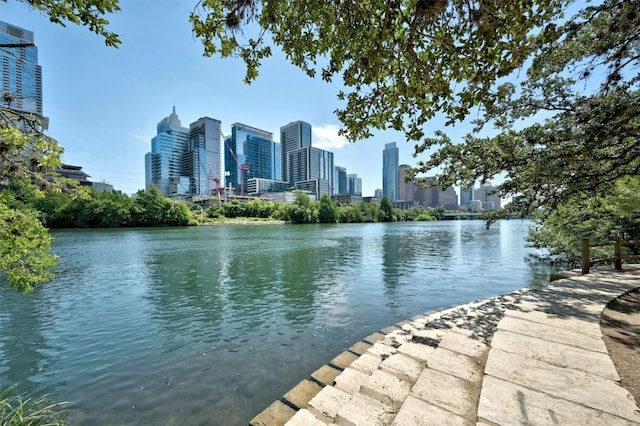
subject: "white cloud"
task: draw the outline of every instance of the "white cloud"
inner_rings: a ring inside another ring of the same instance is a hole
[[[317,148],[329,150],[334,149],[339,149],[349,144],[348,140],[343,136],[338,134],[339,130],[339,126],[332,124],[327,124],[323,125],[312,125],[312,146]]]

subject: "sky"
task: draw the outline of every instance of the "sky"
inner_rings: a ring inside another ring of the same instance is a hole
[[[157,123],[172,112],[174,106],[184,128],[204,115],[221,120],[223,134],[229,135],[232,123],[238,122],[272,132],[279,143],[280,126],[302,119],[313,126],[312,145],[334,152],[334,165],[347,167],[347,173],[356,173],[363,181],[363,196],[372,196],[376,188],[382,188],[382,152],[386,143],[396,142],[399,149],[400,163],[414,165],[418,159],[412,157],[413,143],[406,143],[402,133],[394,131],[379,131],[371,139],[350,144],[336,133],[341,125],[333,112],[343,104],[336,98],[341,85],[310,78],[302,71],[290,64],[276,48],[273,56],[264,61],[258,79],[249,86],[244,83],[245,68],[242,60],[216,57],[204,57],[202,44],[192,36],[188,17],[197,0],[120,0],[121,11],[108,16],[110,30],[120,35],[121,45],[118,49],[105,46],[103,39],[86,28],[70,24],[66,28],[52,23],[38,11],[21,2],[0,2],[0,20],[33,31],[43,76],[43,111],[50,121],[48,132],[64,148],[63,163],[82,167],[92,181],[109,183],[126,194],[133,194],[145,186],[144,155],[151,150],[151,140],[156,134]]]

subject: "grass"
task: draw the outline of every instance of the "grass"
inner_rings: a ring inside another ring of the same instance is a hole
[[[47,395],[36,398],[32,398],[18,392],[16,384],[7,388],[0,388],[0,426],[29,426],[68,425],[66,418],[68,412],[66,403],[56,403],[51,401]]]

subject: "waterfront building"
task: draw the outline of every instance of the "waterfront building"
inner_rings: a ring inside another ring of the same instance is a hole
[[[247,192],[248,179],[255,178],[275,180],[281,176],[276,174],[275,157],[276,151],[273,140],[273,133],[240,123],[233,123],[231,129],[231,136],[225,140],[224,150],[225,154],[225,172],[230,172],[226,179],[235,188],[237,193]]]
[[[410,165],[403,164],[398,167],[398,201],[402,201],[413,202],[415,198],[416,187],[414,179],[406,180],[407,172],[410,168]]]
[[[444,191],[435,185],[435,179],[433,178],[427,177],[417,186],[415,194],[415,200],[425,206],[434,207],[442,206],[448,210],[456,210],[458,207],[458,196],[453,186],[450,186]]]
[[[383,168],[382,172],[383,178],[383,196],[385,196],[392,202],[396,202],[398,199],[398,178],[399,156],[399,152],[395,142],[385,144],[383,152]]]
[[[473,198],[474,191],[474,187],[472,184],[471,186],[465,187],[461,187],[460,190],[460,206],[469,207]]]
[[[183,170],[190,180],[190,193],[196,195],[209,195],[217,191],[221,188],[221,149],[220,145],[221,133],[220,127],[221,121],[208,117],[203,117],[198,120],[190,124],[189,134],[189,138],[183,159]]]
[[[311,192],[318,199],[325,194],[331,196],[333,189],[333,176],[334,164],[333,153],[317,148],[307,146],[292,151],[288,153],[289,183],[294,185],[296,188]]]
[[[292,183],[295,182],[290,175],[289,157],[289,153],[304,147],[311,147],[312,133],[311,124],[301,121],[294,121],[280,128],[280,136],[281,180]]]
[[[348,195],[356,197],[362,197],[362,179],[356,174],[347,174],[348,190]]]
[[[475,200],[479,200],[482,204],[482,209],[487,210],[493,210],[501,208],[501,200],[499,194],[496,192],[497,188],[493,187],[491,183],[487,181],[480,186],[476,191],[475,189],[474,198]]]
[[[278,180],[271,179],[255,178],[250,178],[247,182],[247,186],[246,193],[249,195],[262,195],[266,193],[286,191],[290,185],[286,182]],[[271,198],[273,196],[269,195],[267,196]]]
[[[155,186],[164,196],[170,196],[178,194],[190,194],[188,179],[183,172],[183,158],[190,134],[189,129],[182,127],[174,106],[171,114],[157,123],[157,134],[151,141],[151,151],[145,155],[145,190],[149,190],[151,186]]]
[[[349,193],[348,183],[347,176],[347,170],[345,167],[335,166],[334,169],[334,195],[348,195]]]
[[[0,21],[0,42],[3,46],[0,52],[2,64],[0,68],[0,77],[3,95],[3,106],[22,114],[32,114],[39,119],[42,129],[48,129],[48,118],[43,116],[42,77],[41,67],[38,63],[38,53],[34,38],[34,32]]]

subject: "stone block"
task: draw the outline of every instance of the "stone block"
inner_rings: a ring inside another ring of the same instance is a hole
[[[319,393],[322,387],[316,383],[305,379],[284,395],[284,399],[298,408],[305,408],[310,400],[318,393]]]
[[[346,368],[340,375],[335,378],[335,384],[334,386],[349,393],[359,393],[361,384],[365,382],[370,375],[353,368]]]
[[[335,378],[339,375],[341,371],[328,365],[324,365],[310,375],[311,377],[316,380],[320,383],[331,386],[334,382]]]
[[[400,329],[401,328],[395,325],[391,325],[380,330],[381,332],[382,333],[386,335],[392,332]]]
[[[454,414],[437,406],[428,403],[410,395],[405,401],[393,421],[392,426],[431,426],[435,425],[442,426],[473,426],[474,422]]]
[[[533,390],[580,404],[593,409],[602,411],[634,421],[640,421],[636,404],[628,391],[611,380],[570,368],[559,367],[518,354],[509,353],[501,350],[493,348],[490,353],[485,370],[485,374],[523,386],[527,387]]]
[[[343,425],[384,426],[390,423],[397,412],[393,407],[385,405],[364,395],[358,394],[353,394],[349,399],[339,410],[335,423],[338,425]]]
[[[349,351],[344,351],[330,361],[330,364],[339,368],[343,369],[349,366],[353,361],[359,357],[358,355],[353,353]]]
[[[574,369],[601,376],[608,379],[616,381],[620,380],[615,367],[609,356],[605,353],[592,351],[576,347],[568,344],[552,342],[534,337],[513,333],[506,330],[501,330],[494,335],[491,344],[493,348],[499,349],[507,352],[519,354],[560,367]]]
[[[380,356],[367,352],[351,363],[350,367],[358,370],[369,375],[378,369],[378,367],[382,361],[382,359]]]
[[[470,357],[481,358],[485,356],[488,351],[489,347],[481,341],[476,339],[471,338],[456,332],[450,332],[445,335],[438,346],[446,349],[466,355]]]
[[[364,354],[372,345],[363,341],[360,341],[355,344],[349,348],[350,351],[360,355]]]
[[[392,374],[404,381],[412,383],[416,381],[423,370],[426,366],[426,362],[422,362],[403,354],[396,353],[386,359],[380,364],[379,368]]]
[[[613,425],[638,425],[638,420],[632,421],[570,401],[530,389],[530,388],[492,377],[488,376],[484,378],[478,411],[479,422],[484,421],[491,424],[508,425],[575,425],[590,426]]]
[[[276,401],[256,416],[250,421],[250,426],[280,426],[285,424],[288,420],[292,418],[295,413],[295,410],[280,401]]]
[[[484,374],[484,363],[480,362],[478,358],[473,358],[463,354],[446,349],[442,347],[438,347],[430,358],[428,363],[428,367],[473,383],[481,385]]]
[[[376,333],[372,333],[372,334],[364,338],[363,341],[373,344],[374,344],[378,341],[384,339],[385,335],[381,333],[377,332]]]
[[[412,395],[470,421],[476,421],[476,414],[480,391],[480,386],[474,384],[470,382],[448,374],[427,368],[423,372],[411,390]]]
[[[340,389],[330,386],[326,386],[313,398],[309,401],[307,409],[309,411],[317,418],[327,423],[332,423],[335,419],[340,409],[350,398],[350,394]]]
[[[392,374],[382,370],[377,370],[362,383],[360,387],[360,393],[378,401],[385,405],[391,406],[396,408],[400,407],[408,395],[411,388],[412,383],[405,381],[398,377]]]
[[[565,344],[592,351],[608,353],[602,338],[598,322],[598,334],[577,332],[576,328],[579,330],[584,328],[583,321],[566,319],[557,321],[549,320],[554,325],[537,322],[533,322],[528,319],[532,317],[534,313],[525,313],[517,311],[507,311],[504,318],[498,324],[498,330],[505,330],[520,334],[536,337],[547,341]]]
[[[326,426],[328,424],[318,419],[309,411],[305,409],[301,409],[285,424],[288,426]]]
[[[431,346],[423,344],[411,342],[404,343],[398,348],[398,352],[412,357],[421,361],[427,362],[430,358],[431,354],[434,352],[435,348]]]

